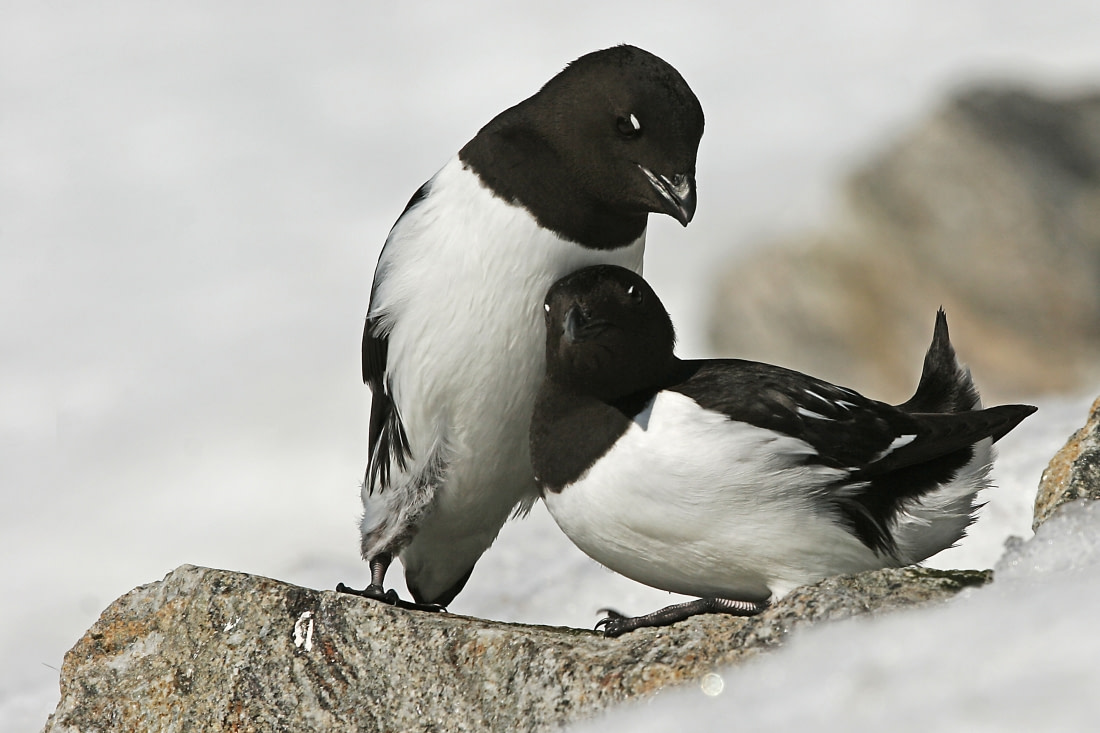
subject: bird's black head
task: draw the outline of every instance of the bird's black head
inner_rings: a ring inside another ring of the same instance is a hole
[[[696,202],[695,177],[697,151],[704,128],[704,116],[697,98],[679,73],[662,59],[638,48],[624,45],[588,54],[576,60],[541,89],[549,115],[541,121],[549,135],[557,137],[565,163],[573,168],[577,181],[609,208],[669,214],[686,226],[694,214]]]
[[[675,337],[672,323],[662,303],[645,280],[632,271],[614,265],[599,265],[580,270],[560,280],[551,287],[545,301],[547,376],[564,387],[610,401],[650,388],[660,387],[673,370],[676,362],[673,352]]]
[[[462,150],[462,157],[498,195],[524,204],[543,225],[591,248],[610,248],[625,245],[642,234],[649,212],[668,214],[687,226],[696,208],[696,157],[704,125],[703,109],[682,76],[665,61],[639,48],[624,45],[583,55],[546,83],[538,93],[495,118]]]

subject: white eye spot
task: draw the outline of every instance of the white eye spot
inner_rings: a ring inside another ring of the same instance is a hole
[[[551,312],[550,311],[550,307],[549,303],[544,303],[544,311],[547,313]]]
[[[634,138],[641,134],[641,125],[637,117],[632,113],[625,117],[618,117],[616,122],[619,133],[625,137],[630,138]]]
[[[635,286],[633,285],[629,285],[626,291],[626,295],[633,296],[635,292]]]

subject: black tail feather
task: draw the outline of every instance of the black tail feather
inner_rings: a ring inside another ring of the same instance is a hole
[[[945,311],[941,307],[937,313],[932,342],[926,354],[920,379],[916,391],[909,400],[899,405],[899,409],[912,413],[950,413],[972,410],[980,406],[980,397],[971,377],[969,370],[960,364],[950,340]]]

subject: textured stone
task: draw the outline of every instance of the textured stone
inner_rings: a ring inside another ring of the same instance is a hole
[[[1043,473],[1035,503],[1033,529],[1037,529],[1045,521],[1063,504],[1081,499],[1095,500],[1100,499],[1100,397],[1092,404],[1086,425],[1074,433],[1052,459]]]
[[[962,92],[850,176],[845,187],[844,206],[822,231],[755,249],[720,277],[709,330],[718,353],[781,363],[895,402],[913,390],[938,306],[946,307],[959,355],[971,365],[984,395],[992,402],[1094,384],[1100,373],[1100,93],[1058,98],[1011,88],[975,88]]]
[[[781,644],[791,630],[803,625],[945,599],[965,587],[989,582],[989,572],[949,572],[912,568],[833,578],[798,590],[758,617],[704,616],[665,629],[644,629],[613,640],[587,630],[508,624],[445,614],[410,612],[334,592],[311,590],[256,576],[183,565],[160,582],[140,587],[117,600],[65,657],[61,679],[61,700],[44,731],[392,731],[552,730],[623,700],[648,696],[666,686],[701,678],[706,673]]]

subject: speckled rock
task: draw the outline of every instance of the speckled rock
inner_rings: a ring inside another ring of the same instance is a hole
[[[781,644],[792,629],[804,625],[945,599],[965,587],[989,582],[990,573],[909,568],[834,578],[795,591],[770,610],[752,619],[706,615],[663,629],[644,629],[613,640],[587,630],[508,624],[453,615],[410,612],[334,592],[311,590],[256,576],[184,565],[159,582],[139,587],[116,601],[65,657],[61,679],[61,700],[44,731],[378,731],[550,731],[624,700],[647,696],[666,686],[702,678],[706,673]]]
[[[972,367],[977,383],[990,404],[1044,392],[1067,391],[1094,384],[1100,375],[1100,93],[1060,95],[997,85],[963,89],[852,173],[843,184],[842,205],[820,230],[759,247],[735,261],[718,279],[709,323],[716,354],[767,361],[802,370],[889,401],[904,400],[915,386],[937,307],[945,306],[959,356]]]
[[[1052,459],[1043,473],[1035,503],[1033,529],[1037,529],[1046,520],[1063,504],[1080,499],[1100,500],[1100,398],[1093,402],[1086,425],[1075,432]]]

